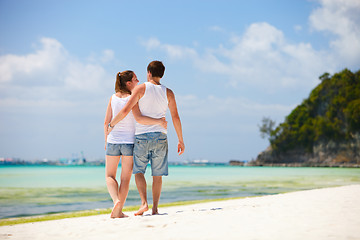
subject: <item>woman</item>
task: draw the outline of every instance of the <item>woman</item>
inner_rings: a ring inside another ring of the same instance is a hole
[[[107,109],[104,124],[106,159],[106,169],[105,171],[107,187],[114,204],[111,214],[111,218],[120,218],[127,217],[122,211],[129,189],[129,185],[132,173],[133,165],[133,151],[135,136],[135,120],[133,114],[129,113],[123,120],[113,127],[112,131],[108,134],[108,128],[111,121],[125,105],[129,99],[132,90],[135,88],[139,81],[135,73],[128,70],[116,74],[115,92],[117,92],[111,96]],[[166,128],[167,124],[165,118],[157,119],[142,116],[137,113],[136,120],[142,124],[158,124]],[[120,188],[116,179],[116,173],[120,159],[121,157],[121,177]]]

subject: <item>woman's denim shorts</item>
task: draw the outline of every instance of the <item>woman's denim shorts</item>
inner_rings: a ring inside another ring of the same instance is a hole
[[[106,151],[106,155],[111,156],[133,156],[133,154],[134,144],[117,144],[107,143]]]

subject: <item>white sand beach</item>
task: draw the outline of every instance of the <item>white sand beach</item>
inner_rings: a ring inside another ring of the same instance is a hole
[[[158,209],[164,215],[151,216],[149,211],[143,216],[133,216],[133,212],[126,212],[131,217],[123,219],[110,219],[108,215],[102,215],[23,224],[0,227],[0,239],[44,239],[48,240],[81,239],[87,240],[127,239],[249,239],[294,240],[351,239],[360,239],[360,185],[347,186],[303,191],[267,196],[224,201],[211,202],[184,206],[178,206]]]

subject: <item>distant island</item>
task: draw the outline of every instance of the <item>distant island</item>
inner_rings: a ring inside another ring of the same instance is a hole
[[[255,160],[250,161],[248,165],[255,166],[304,166],[327,167],[360,167],[360,70],[354,73],[347,69],[344,70],[331,76],[327,72],[319,77],[321,83],[311,91],[310,95],[286,117],[284,122],[275,127],[275,122],[268,118],[264,118],[260,127],[260,131],[263,137],[268,137],[270,145],[267,149],[259,154]]]

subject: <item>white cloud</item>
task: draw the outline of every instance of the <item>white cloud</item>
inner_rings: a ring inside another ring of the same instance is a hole
[[[108,49],[103,51],[98,58],[84,60],[80,60],[70,54],[58,40],[50,38],[41,38],[40,45],[32,54],[20,55],[9,54],[0,56],[0,88],[1,102],[0,107],[13,106],[19,106],[19,107],[31,105],[38,107],[42,107],[46,105],[51,108],[59,105],[53,104],[57,101],[65,106],[74,106],[71,101],[79,101],[79,97],[97,96],[101,95],[112,82],[106,83],[104,80],[113,78],[106,71],[104,67],[105,63],[111,61],[114,57],[113,51]]]
[[[205,97],[201,97],[194,95],[177,95],[177,103],[180,115],[185,129],[193,134],[208,133],[210,128],[211,133],[209,137],[220,134],[225,134],[223,141],[230,136],[234,136],[237,134],[248,134],[253,136],[258,134],[258,125],[261,124],[262,117],[269,117],[277,123],[283,122],[286,115],[288,115],[295,106],[291,105],[265,103],[261,103],[244,97],[222,97],[209,95]]]
[[[311,44],[305,43],[292,44],[287,41],[282,31],[267,23],[254,23],[249,26],[242,36],[234,36],[230,39],[232,44],[231,46],[225,47],[221,45],[216,49],[206,49],[204,53],[200,54],[195,49],[167,44],[162,43],[156,39],[149,39],[149,45],[153,47],[147,49],[155,49],[164,51],[171,57],[177,59],[187,58],[193,62],[195,67],[204,72],[222,74],[228,77],[224,78],[233,86],[244,84],[252,85],[265,91],[272,91],[282,88],[293,88],[304,87],[310,89],[316,84],[317,76],[321,75],[331,65],[329,59],[325,53],[317,51],[312,48]]]
[[[22,110],[33,107],[33,106],[44,107],[49,107],[55,109],[63,108],[65,109],[71,107],[72,107],[76,104],[74,102],[62,100],[40,99],[42,100],[26,99],[11,98],[7,98],[5,99],[0,99],[0,108],[16,108],[20,106],[21,106]]]
[[[205,73],[215,73],[222,74],[222,78],[234,87],[241,85],[251,85],[266,92],[275,92],[287,89],[295,89],[300,88],[310,90],[318,83],[318,77],[325,72],[333,73],[347,67],[351,69],[358,68],[360,61],[360,0],[320,0],[321,6],[312,12],[309,18],[311,27],[317,31],[326,31],[332,33],[334,37],[329,39],[329,49],[323,48],[319,50],[314,49],[311,43],[289,41],[281,30],[265,22],[251,24],[241,36],[233,35],[230,39],[231,46],[220,45],[216,48],[207,48],[201,53],[198,49],[164,43],[154,37],[144,43],[148,50],[159,50],[164,52],[172,59],[187,59],[192,62],[195,67]],[[222,29],[218,26],[212,26],[211,29],[216,31]],[[302,26],[295,26],[296,31],[302,30]]]
[[[215,25],[213,27],[212,25],[209,29],[212,31],[217,32],[225,32],[225,30],[219,26]]]
[[[265,22],[260,23],[255,23],[250,25],[242,38],[239,42],[236,42],[236,47],[239,47],[239,50],[244,51],[252,52],[271,51],[275,47],[279,47],[284,44],[284,37],[282,32],[269,24]]]
[[[113,58],[114,54],[111,50],[105,50],[101,58],[100,62],[96,63],[90,62],[83,62],[70,55],[62,45],[62,44],[55,39],[47,38],[40,39],[41,47],[33,53],[25,55],[12,55],[12,54],[0,56],[0,84],[5,83],[18,85],[35,86],[52,86],[54,85],[63,87],[69,90],[86,91],[98,91],[102,80],[107,76],[101,62],[109,61]]]
[[[56,69],[59,64],[65,61],[69,57],[66,51],[63,47],[57,40],[48,38],[42,38],[40,41],[42,45],[41,48],[30,54],[21,56],[11,54],[7,55],[0,56],[0,83],[8,82],[12,82],[15,78],[23,79],[33,75],[44,74],[48,74]]]
[[[360,1],[356,0],[319,0],[321,6],[312,12],[309,18],[311,26],[314,30],[328,32],[334,35],[334,39],[330,41],[330,46],[336,55],[335,58],[341,57],[341,59],[346,65],[358,67],[360,60]]]
[[[104,50],[101,57],[101,62],[105,62],[104,63],[112,61],[114,58],[114,52],[112,50],[108,49],[106,50]]]
[[[237,38],[232,47],[225,49],[218,49],[216,58],[226,57],[230,61],[229,68],[227,72],[230,77],[232,85],[236,86],[239,83],[245,83],[250,82],[255,85],[266,88],[291,87],[299,87],[308,86],[313,84],[313,75],[317,76],[319,69],[324,62],[321,53],[314,50],[311,45],[302,43],[298,44],[292,44],[287,42],[282,31],[267,23],[255,23],[250,25],[242,37]],[[202,65],[208,65],[207,61],[203,61]]]
[[[106,72],[104,68],[100,65],[94,64],[84,64],[78,61],[74,61],[66,67],[66,71],[67,73],[64,79],[66,89],[72,90],[93,92],[97,91],[101,89],[101,84],[102,80],[106,79]]]
[[[295,25],[294,28],[295,32],[299,32],[298,33],[302,31],[303,29],[304,28],[300,25]]]
[[[177,97],[177,103],[182,112],[180,113],[187,116],[194,117],[208,118],[214,120],[215,117],[226,118],[234,117],[241,120],[241,117],[255,117],[260,118],[264,116],[270,116],[275,117],[278,119],[282,118],[289,113],[296,106],[292,105],[272,104],[267,104],[259,103],[255,101],[242,97],[225,97],[223,98],[210,95],[206,97],[202,98],[194,95],[181,95]]]
[[[196,57],[197,53],[194,49],[177,45],[166,44],[162,44],[157,38],[151,38],[146,41],[142,41],[141,44],[147,48],[147,50],[160,49],[166,52],[171,59],[179,59]]]

